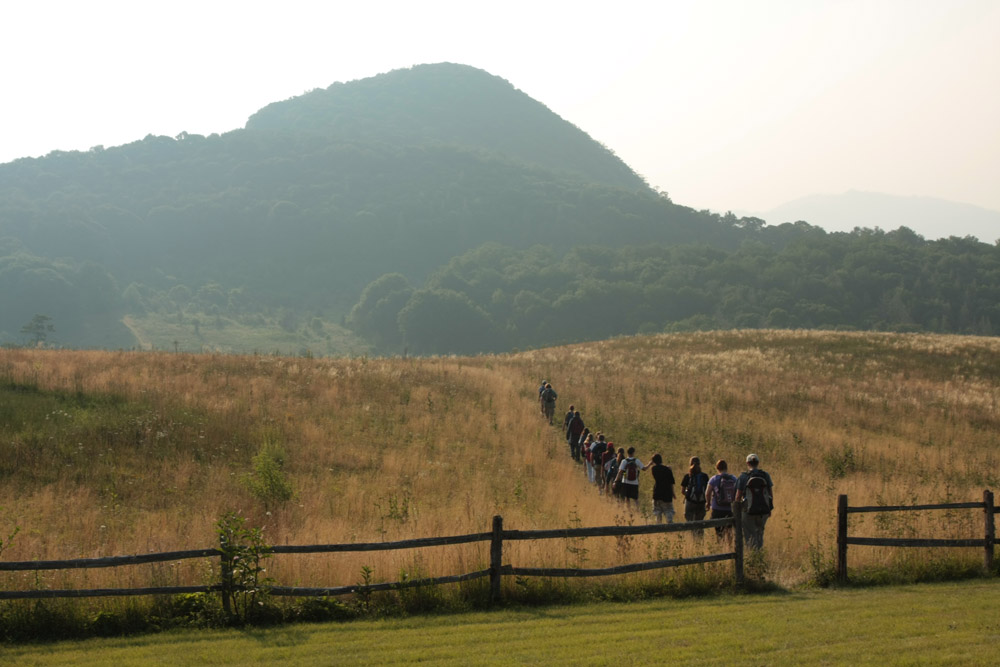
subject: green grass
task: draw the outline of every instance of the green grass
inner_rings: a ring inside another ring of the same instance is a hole
[[[894,588],[822,590],[783,594],[720,596],[710,598],[509,609],[499,611],[332,624],[302,624],[270,629],[176,632],[130,639],[96,640],[39,645],[2,647],[0,663],[27,665],[71,664],[75,665],[192,664],[221,665],[288,664],[389,664],[421,661],[457,664],[638,664],[651,663],[714,664],[992,664],[996,662],[995,645],[1000,639],[1000,615],[995,607],[1000,585],[995,579],[953,583],[925,584]]]
[[[248,325],[230,318],[208,315],[201,313],[187,314],[181,320],[175,315],[154,314],[126,317],[126,324],[133,333],[140,348],[173,351],[278,354],[294,356],[307,353],[316,356],[345,356],[360,355],[369,352],[369,345],[339,324],[325,322],[319,330],[300,324],[290,331],[272,320],[261,320]]]

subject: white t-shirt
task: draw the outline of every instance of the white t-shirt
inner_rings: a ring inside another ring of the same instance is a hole
[[[643,462],[637,458],[633,457],[631,458],[627,457],[622,460],[620,467],[622,482],[626,484],[639,485],[639,473],[644,466]],[[633,462],[637,465],[636,475],[636,479],[632,481],[628,481],[628,465]]]

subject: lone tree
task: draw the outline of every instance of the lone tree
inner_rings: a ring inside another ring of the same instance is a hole
[[[29,337],[35,346],[42,344],[47,340],[49,334],[54,332],[54,328],[51,318],[46,315],[36,314],[27,324],[22,327],[21,332],[25,336]]]

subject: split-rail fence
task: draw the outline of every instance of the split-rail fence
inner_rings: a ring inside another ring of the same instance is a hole
[[[842,493],[838,498],[838,505],[836,576],[839,582],[845,583],[848,579],[847,562],[848,546],[931,547],[976,547],[984,549],[984,567],[988,573],[993,568],[995,545],[1000,542],[996,537],[995,518],[1000,508],[994,505],[994,496],[991,490],[984,490],[982,502],[971,502],[913,505],[895,506],[848,506],[848,496]],[[854,513],[891,512],[937,510],[955,510],[958,509],[982,509],[984,513],[984,538],[956,539],[899,538],[852,537],[848,535],[848,515]]]
[[[733,560],[735,582],[743,582],[743,550],[742,523],[738,517],[669,524],[632,525],[536,530],[505,530],[501,516],[494,516],[491,532],[439,537],[430,537],[388,542],[263,547],[262,551],[273,555],[385,551],[483,542],[490,541],[490,565],[487,569],[463,574],[386,583],[370,583],[324,588],[269,586],[267,591],[274,596],[330,597],[359,592],[372,592],[462,582],[489,577],[491,601],[499,602],[501,598],[501,580],[502,576],[537,577],[598,577],[688,565]],[[596,569],[568,568],[518,567],[503,563],[505,542],[509,541],[643,535],[704,530],[728,526],[733,528],[733,550],[721,553],[626,564]],[[232,595],[241,589],[232,580],[233,564],[225,549],[201,549],[123,556],[67,560],[0,562],[0,571],[34,571],[116,567],[200,558],[220,558],[220,581],[211,585],[128,588],[0,591],[0,600],[191,594],[196,593],[220,593],[225,611],[229,612]]]

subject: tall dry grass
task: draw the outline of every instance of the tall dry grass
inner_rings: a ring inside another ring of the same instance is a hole
[[[644,461],[658,451],[679,477],[689,456],[728,459],[736,472],[749,451],[757,452],[776,483],[776,511],[768,526],[766,542],[770,575],[787,584],[807,577],[816,557],[832,554],[836,494],[849,493],[852,504],[925,502],[980,499],[983,487],[998,490],[1000,340],[983,338],[757,331],[629,338],[504,356],[420,359],[327,359],[84,351],[0,350],[0,384],[39,389],[36,399],[49,408],[17,425],[0,426],[0,533],[13,524],[21,527],[4,560],[74,558],[213,546],[213,523],[228,510],[240,510],[274,545],[386,540],[487,531],[494,513],[513,529],[648,521],[597,495],[568,455],[560,433],[538,417],[536,386],[544,376],[560,391],[560,411],[575,402],[590,427],[604,431],[617,444],[636,447]],[[486,544],[381,554],[277,557],[268,573],[289,585],[335,585],[356,582],[362,565],[374,566],[377,579],[394,580],[400,574],[453,574],[486,566]],[[683,535],[671,538],[595,539],[579,545],[556,541],[510,544],[509,560],[521,565],[602,565],[715,548],[710,537],[702,545]],[[206,562],[186,562],[161,566],[9,577],[2,584],[62,586],[189,582],[209,576]],[[978,535],[982,521],[974,512],[852,518],[852,530],[863,534]],[[289,501],[260,498],[246,481],[261,450],[279,451],[283,476],[295,493]],[[853,549],[852,563],[887,563],[896,552]],[[650,480],[643,478],[641,495],[648,511]]]

